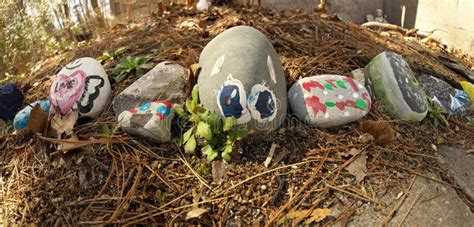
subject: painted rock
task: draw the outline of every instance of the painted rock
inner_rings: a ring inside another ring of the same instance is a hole
[[[371,105],[370,95],[363,85],[349,77],[334,75],[323,75],[304,78],[297,81],[290,89],[288,93],[288,98],[292,112],[302,120],[313,126],[326,128],[343,125],[361,119],[369,112]]]
[[[147,103],[137,108],[125,111],[124,111],[119,115],[118,120],[123,129],[130,134],[140,136],[151,141],[158,142],[168,142],[171,138],[171,123],[174,116],[174,111],[170,103],[165,101],[157,101],[155,102]]]
[[[466,94],[462,91],[451,87],[448,83],[437,78],[429,75],[421,75],[418,79],[422,88],[430,99],[440,104],[441,107],[450,115],[454,115],[460,117],[464,117],[470,113],[470,107],[471,103],[469,99]]]
[[[53,81],[50,91],[49,98],[51,105],[52,114],[58,111],[63,115],[67,115],[71,110],[78,110],[80,116],[94,118],[101,114],[105,107],[111,95],[111,86],[107,75],[101,64],[93,58],[80,58],[66,65],[58,74]]]
[[[20,109],[22,105],[24,98],[24,96],[22,92],[17,88],[15,84],[7,84],[0,86],[0,119],[5,120],[3,121],[12,120],[15,116],[15,115]]]
[[[465,92],[467,93],[471,101],[471,109],[474,110],[474,84],[470,83],[466,81],[461,81],[460,83],[464,91]]]
[[[186,72],[184,68],[180,65],[167,62],[162,62],[155,67],[132,84],[119,94],[114,100],[113,109],[116,116],[120,115],[124,111],[135,108],[144,104],[157,100],[167,100],[173,103],[179,103],[187,98],[185,91],[185,80]]]
[[[41,101],[36,101],[32,103],[28,106],[26,107],[16,114],[16,115],[13,122],[14,129],[18,131],[23,129],[26,128],[27,124],[29,120],[32,109],[38,104],[40,105],[41,109],[47,113],[49,113],[50,109],[50,104],[49,100],[39,100]]]
[[[392,52],[383,52],[375,57],[366,67],[366,72],[369,74],[367,83],[371,88],[374,93],[376,98],[380,100],[386,112],[392,116],[404,120],[419,121],[423,120],[427,113],[428,109],[428,103],[425,94],[419,85],[413,73],[408,64],[403,58],[402,56]]]
[[[267,37],[259,31],[251,27],[245,26],[237,26],[225,31],[213,39],[203,50],[198,63],[202,68],[198,80],[200,100],[206,107],[226,117],[233,116],[236,120],[237,124],[246,126],[250,133],[270,131],[279,127],[284,119],[287,111],[287,96],[285,76],[279,57]]]

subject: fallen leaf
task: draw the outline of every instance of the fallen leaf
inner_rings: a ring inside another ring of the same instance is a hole
[[[213,181],[216,182],[220,182],[226,174],[227,167],[225,163],[221,160],[217,160],[212,162],[212,173]]]
[[[36,104],[31,111],[29,120],[28,120],[26,128],[32,132],[37,133],[43,133],[46,127],[48,119],[48,114],[42,110],[40,104]]]
[[[346,169],[350,174],[356,177],[356,182],[359,183],[364,179],[367,174],[367,165],[366,167],[367,161],[367,156],[365,151],[363,151]]]
[[[187,220],[200,217],[202,214],[203,216],[203,214],[208,212],[208,210],[203,208],[196,208],[198,209],[194,209],[190,211],[186,214],[186,216],[185,220]]]
[[[51,128],[55,137],[60,138],[63,133],[67,135],[72,135],[74,126],[77,121],[78,117],[78,112],[76,111],[72,111],[63,117],[59,112],[54,115],[51,121]]]
[[[318,209],[314,209],[311,213],[311,210],[304,210],[292,211],[290,212],[276,223],[280,225],[284,224],[286,220],[297,219],[305,219],[305,224],[310,224],[316,222],[320,222],[326,218],[326,217],[330,216],[332,212],[331,209],[320,208],[316,208]]]
[[[330,209],[315,209],[312,213],[310,218],[305,220],[306,225],[307,224],[310,224],[314,222],[320,222],[326,218],[326,217],[330,216],[332,212],[331,211]]]
[[[388,122],[381,120],[377,121],[368,121],[362,122],[359,128],[362,132],[371,134],[374,138],[375,142],[380,145],[384,145],[396,140],[396,132],[391,126]]]

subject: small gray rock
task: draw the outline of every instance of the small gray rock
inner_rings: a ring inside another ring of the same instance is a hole
[[[389,114],[394,117],[404,120],[419,121],[424,119],[428,111],[428,104],[426,95],[421,88],[408,64],[403,58],[403,57],[395,53],[387,51],[376,56],[365,68],[367,73],[369,74],[367,84],[374,93],[376,98],[381,101],[385,110]]]
[[[454,115],[461,118],[470,114],[471,109],[470,108],[471,103],[469,98],[466,93],[466,95],[460,94],[461,91],[454,88],[446,82],[435,77],[428,75],[421,75],[418,79],[422,88],[430,99],[440,104],[441,107],[450,115]]]
[[[167,100],[173,103],[179,103],[186,99],[185,86],[185,80],[186,72],[184,68],[180,65],[167,62],[162,62],[156,66],[120,93],[115,99],[113,105],[113,109],[116,116],[120,115],[123,111],[135,108],[144,104],[158,100]]]
[[[324,128],[340,126],[361,119],[369,112],[371,105],[370,95],[363,85],[349,77],[334,75],[322,75],[318,76],[307,77],[299,80],[291,87],[288,93],[288,98],[292,111],[301,119],[311,125]]]
[[[365,80],[366,82],[365,74],[365,70],[362,68],[361,68],[351,71],[352,78],[359,83],[364,86],[365,86]]]
[[[174,111],[170,103],[165,101],[158,101],[156,102],[147,103],[137,108],[124,111],[119,115],[118,120],[123,130],[133,135],[139,136],[154,142],[168,142],[171,138],[171,123],[174,116]]]
[[[254,28],[246,26],[237,26],[223,32],[206,45],[200,56],[199,63],[202,69],[198,79],[200,101],[212,111],[219,113],[224,117],[232,116],[236,118],[237,124],[246,126],[249,132],[264,131],[271,131],[279,127],[283,121],[287,111],[287,93],[284,72],[280,59],[271,43],[264,34]]]

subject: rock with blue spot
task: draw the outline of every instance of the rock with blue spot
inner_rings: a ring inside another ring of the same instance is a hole
[[[266,132],[271,131],[279,127],[283,121],[287,111],[287,98],[286,83],[282,64],[274,48],[266,36],[254,28],[246,26],[238,26],[229,29],[220,34],[208,43],[202,52],[199,61],[201,71],[198,78],[200,100],[207,108],[218,113],[223,117],[233,116],[238,124],[246,127],[250,133],[255,132]]]
[[[187,96],[185,89],[187,79],[186,78],[186,71],[184,67],[178,64],[165,61],[160,63],[124,90],[114,99],[113,108],[115,115],[117,116],[124,111],[138,107],[146,103],[152,102],[156,100],[166,100],[173,103],[179,103],[186,100]]]
[[[420,121],[424,119],[428,111],[428,104],[426,95],[419,84],[408,64],[403,58],[403,57],[393,52],[386,51],[373,58],[370,63],[366,66],[365,71],[368,75],[367,85],[370,86],[377,100],[381,102],[385,111],[393,117],[404,120],[415,121]]]
[[[23,101],[24,97],[23,93],[19,90],[15,84],[9,83],[10,84],[1,85],[0,88],[0,119],[5,120],[3,121],[13,120],[15,116],[15,114],[19,111],[22,106]]]
[[[49,114],[50,108],[50,104],[49,100],[40,100],[32,103],[26,107],[16,114],[15,119],[14,117],[13,125],[16,131],[22,130],[23,129],[27,127],[27,124],[30,118],[30,115],[33,108],[38,104],[39,104],[41,109],[46,113]]]
[[[428,97],[433,101],[438,103],[449,115],[453,115],[462,118],[470,114],[471,110],[471,102],[468,96],[464,91],[456,89],[446,82],[430,75],[421,75],[418,79],[422,88],[425,92]]]
[[[288,98],[291,109],[301,120],[313,126],[324,128],[341,126],[361,119],[369,112],[371,105],[371,99],[369,94],[365,87],[355,80],[349,77],[336,75],[320,75],[300,79],[296,83],[292,85],[288,93]]]
[[[130,134],[138,136],[154,142],[168,142],[171,138],[171,123],[174,116],[174,111],[170,103],[166,101],[156,101],[154,102],[146,103],[139,107],[124,111],[118,116],[119,123],[123,130]]]

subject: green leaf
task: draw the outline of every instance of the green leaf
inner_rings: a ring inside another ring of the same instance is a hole
[[[193,126],[192,128],[187,131],[183,134],[182,140],[182,144],[185,144],[190,138],[193,132],[194,128]]]
[[[195,153],[196,145],[196,141],[194,136],[191,136],[187,142],[186,143],[184,149],[186,154],[193,154]]]
[[[197,126],[196,135],[200,136],[201,137],[206,139],[207,140],[212,140],[212,132],[208,123],[203,122],[199,122]]]
[[[223,131],[225,132],[229,131],[233,128],[234,124],[234,117],[226,117],[224,122]]]
[[[202,146],[201,150],[203,154],[208,155],[209,155],[213,150],[212,146],[208,145],[207,145],[203,147]]]
[[[197,104],[199,100],[199,91],[198,93],[199,89],[197,84],[193,87],[192,94],[192,101]]]
[[[222,153],[221,155],[223,159],[227,162],[230,162],[232,159],[229,153]]]
[[[106,124],[104,124],[103,127],[103,134],[106,135],[111,135],[111,131],[108,125]]]
[[[184,110],[184,109],[183,105],[179,104],[175,104],[174,103],[173,108],[175,112],[178,116],[179,117],[184,117],[186,114]]]
[[[234,141],[239,141],[243,139],[247,136],[247,132],[244,128],[240,127],[238,127],[229,133],[229,135],[230,139]]]
[[[187,99],[189,100],[186,100],[186,103],[185,103],[187,111],[191,114],[194,113],[195,107],[196,107],[196,103],[195,103],[191,100]]]
[[[210,162],[214,160],[214,159],[218,157],[219,153],[213,149],[210,145],[208,145],[202,148],[202,153],[206,155],[207,155],[207,160]]]
[[[211,127],[211,131],[212,130],[214,134],[223,132],[222,131],[222,121],[221,116],[213,112],[210,112],[206,120]]]

